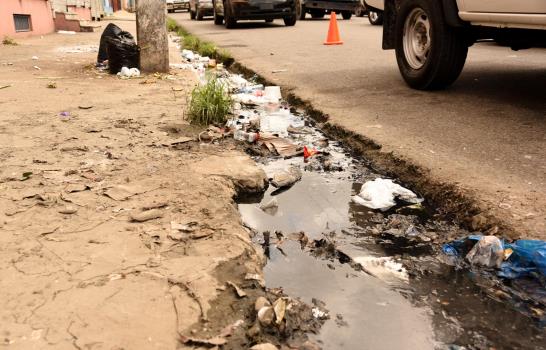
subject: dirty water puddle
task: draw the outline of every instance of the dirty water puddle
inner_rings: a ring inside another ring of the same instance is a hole
[[[387,212],[374,211],[353,202],[350,198],[359,193],[362,183],[379,176],[344,151],[340,145],[331,142],[329,151],[334,159],[344,158],[346,171],[334,171],[306,170],[301,157],[288,159],[260,157],[255,158],[269,175],[291,166],[301,166],[303,177],[290,188],[279,190],[272,186],[260,197],[239,199],[239,208],[243,221],[255,234],[254,243],[263,246],[267,261],[264,271],[267,288],[281,288],[289,295],[300,298],[310,304],[317,300],[324,303],[328,311],[327,320],[318,335],[311,337],[326,349],[447,349],[465,345],[468,349],[544,349],[544,331],[524,313],[517,310],[517,305],[494,299],[499,293],[500,287],[483,282],[488,279],[470,271],[456,271],[453,267],[442,262],[435,246],[426,236],[411,243],[394,235],[372,234],[373,227],[398,220],[405,231],[412,230],[415,235],[421,234],[418,229],[426,227],[428,236],[440,236],[447,230],[460,230],[434,221],[423,208],[399,205]],[[330,242],[336,249],[325,253],[316,242]],[[302,244],[300,231],[304,233],[308,242]]]

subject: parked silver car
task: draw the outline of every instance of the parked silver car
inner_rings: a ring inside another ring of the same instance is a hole
[[[203,16],[213,16],[214,11],[213,10],[213,4],[212,0],[190,0],[190,17],[193,21],[195,19],[199,20],[203,20]]]

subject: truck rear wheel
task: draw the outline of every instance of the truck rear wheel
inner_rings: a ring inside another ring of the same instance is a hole
[[[402,77],[411,88],[422,90],[432,90],[445,88],[453,83],[459,76],[464,66],[468,50],[463,33],[457,28],[451,28],[445,22],[440,2],[433,0],[408,0],[403,2],[396,17],[395,36],[396,40],[395,47],[397,61]]]
[[[350,20],[352,16],[352,12],[350,11],[342,11],[341,14],[342,14],[342,18],[345,20]]]
[[[236,27],[237,21],[233,16],[231,13],[231,10],[229,4],[228,5],[225,1],[224,4],[224,23],[226,28],[228,29],[232,29]]]
[[[295,14],[289,17],[286,17],[283,19],[286,26],[293,26],[295,25],[297,20],[297,16]]]

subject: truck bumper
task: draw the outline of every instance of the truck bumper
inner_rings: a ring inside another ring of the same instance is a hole
[[[312,1],[306,1],[303,5],[307,8],[314,8],[327,10],[348,11],[353,11],[357,9],[360,5],[358,1],[340,2],[336,1],[326,2],[321,1],[317,2],[310,0]]]
[[[233,9],[234,15],[237,19],[246,20],[278,19],[292,16],[296,13],[294,5],[294,2],[290,1],[277,3],[250,3],[241,1],[233,3]]]

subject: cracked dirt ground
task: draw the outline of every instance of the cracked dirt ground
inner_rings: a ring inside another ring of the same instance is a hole
[[[0,86],[12,85],[0,90],[0,341],[11,349],[180,349],[179,335],[206,315],[221,286],[214,273],[219,264],[245,255],[243,273],[260,273],[260,259],[241,224],[233,199],[237,189],[258,190],[265,186],[265,174],[246,156],[225,146],[202,145],[194,141],[173,147],[169,141],[184,136],[195,136],[197,131],[182,120],[187,93],[194,83],[191,73],[177,71],[169,80],[155,77],[127,80],[99,73],[92,67],[96,52],[66,53],[66,48],[98,44],[100,33],[80,33],[72,36],[55,34],[39,38],[18,40],[20,46],[0,46]],[[131,217],[137,217],[148,208],[157,218],[142,222],[131,222]],[[117,23],[125,29],[133,30],[134,22]],[[57,88],[46,87],[53,80]],[[66,110],[70,117],[59,116]]]

